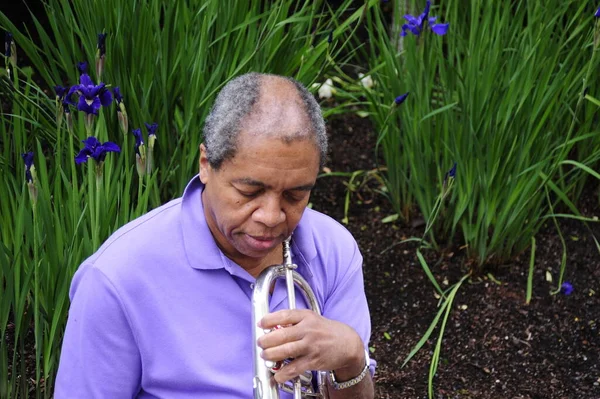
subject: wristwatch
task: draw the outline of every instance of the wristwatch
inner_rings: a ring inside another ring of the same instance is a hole
[[[351,387],[357,384],[363,380],[365,376],[369,373],[370,367],[370,359],[369,355],[368,350],[365,350],[365,366],[361,373],[357,376],[350,380],[343,382],[337,382],[333,371],[328,371],[328,380],[332,387],[336,390],[340,390]]]

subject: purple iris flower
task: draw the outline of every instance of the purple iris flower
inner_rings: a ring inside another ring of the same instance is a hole
[[[148,136],[154,135],[155,136],[158,128],[158,124],[157,123],[153,123],[151,124],[145,123],[145,125],[148,131]]]
[[[400,105],[405,101],[409,94],[409,92],[406,93],[401,95],[395,98],[395,100],[394,100],[396,105]]]
[[[104,162],[107,152],[120,152],[120,148],[117,144],[110,142],[100,143],[96,137],[91,136],[86,139],[82,141],[85,145],[75,158],[75,161],[78,165],[87,161],[89,157],[94,158],[97,163]]]
[[[115,100],[117,103],[118,106],[123,100],[123,98],[120,91],[120,89],[118,86],[113,88],[113,93]],[[120,111],[119,108],[116,110]]]
[[[12,33],[8,32],[6,32],[5,35],[5,56],[7,57],[11,57],[11,47],[13,39],[13,37]]]
[[[141,129],[137,128],[139,129],[134,129],[133,128],[132,133],[134,136],[136,141],[135,146],[136,155],[137,154],[141,156],[141,155],[139,150],[140,146],[144,144],[142,135],[141,130]]]
[[[56,100],[61,102],[65,113],[69,113],[70,111],[69,106],[75,106],[75,104],[72,99],[72,92],[70,95],[70,89],[66,87],[60,86],[56,86],[54,87],[56,94]]]
[[[105,41],[107,34],[108,33],[99,33],[98,36],[97,47],[99,51],[99,56],[101,57],[105,55],[106,49]]]
[[[74,106],[75,104],[66,97],[65,97],[62,102],[63,110],[66,113],[70,113],[70,106]]]
[[[448,173],[448,177],[454,178],[456,174],[457,164],[457,162],[454,162],[453,166]]]
[[[568,282],[564,282],[561,286],[561,292],[565,295],[571,295],[574,289],[572,285]]]
[[[27,183],[32,183],[33,179],[31,173],[31,168],[33,164],[34,157],[34,153],[32,152],[22,153],[22,157],[23,159],[25,164],[26,178]]]
[[[594,15],[596,18],[600,18],[600,6],[596,11]]]
[[[402,32],[399,34],[402,36],[406,36],[409,31],[418,36],[423,31],[425,24],[429,25],[431,29],[435,34],[440,35],[445,35],[447,32],[449,27],[449,23],[443,24],[436,24],[437,17],[429,17],[430,8],[431,4],[430,0],[427,0],[426,5],[424,12],[417,17],[408,14],[403,17],[406,19],[407,23],[402,26]]]
[[[81,75],[87,73],[88,65],[89,64],[85,61],[82,61],[77,64],[77,67]]]
[[[95,85],[87,73],[80,76],[80,84],[71,87],[66,97],[70,98],[72,94],[76,92],[80,95],[78,104],[77,105],[78,110],[91,114],[98,115],[98,112],[101,106],[107,106],[111,104],[113,99],[110,90],[107,89],[105,84],[101,82],[99,85]]]
[[[57,85],[58,86],[54,86],[54,89],[56,93],[56,97],[57,99],[61,99],[65,98],[66,94],[69,92],[69,88]]]
[[[457,166],[457,162],[454,162],[454,163],[451,169],[445,174],[443,182],[444,186],[446,184],[449,178],[455,178]]]

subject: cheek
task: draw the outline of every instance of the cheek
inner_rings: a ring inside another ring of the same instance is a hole
[[[253,212],[255,208],[250,203],[244,204],[243,201],[238,199],[231,202],[224,213],[224,217],[228,220],[230,230],[234,232],[238,229],[245,227],[251,221]]]
[[[293,226],[297,225],[302,216],[304,211],[306,208],[307,203],[300,206],[295,206],[290,209],[286,212],[287,216],[288,225]]]

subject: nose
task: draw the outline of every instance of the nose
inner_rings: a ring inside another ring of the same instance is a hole
[[[253,216],[253,220],[266,226],[271,228],[277,226],[285,221],[286,215],[281,205],[282,205],[280,199],[275,196],[267,196],[262,202],[258,208],[254,211]]]

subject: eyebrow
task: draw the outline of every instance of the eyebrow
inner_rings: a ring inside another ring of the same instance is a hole
[[[232,180],[232,183],[242,184],[245,185],[268,189],[271,189],[272,187],[260,181],[250,178],[239,178]],[[315,187],[315,183],[303,185],[291,188],[286,191],[311,191]]]

